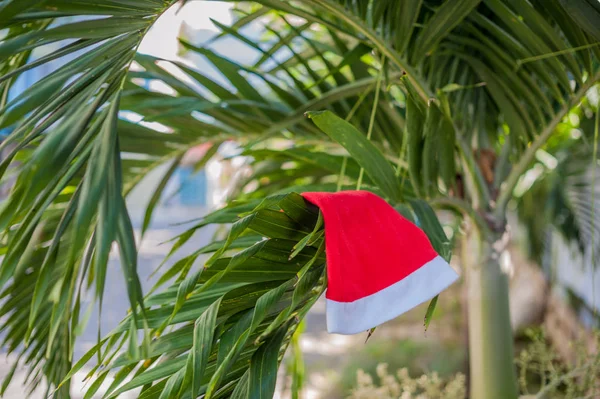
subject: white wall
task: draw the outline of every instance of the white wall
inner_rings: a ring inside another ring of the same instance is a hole
[[[582,256],[576,244],[566,242],[560,233],[553,231],[551,234],[551,244],[548,253],[544,262],[544,268],[550,279],[558,289],[563,291],[567,288],[574,292],[586,305],[590,309],[594,309],[600,315],[600,268],[593,268],[591,250]],[[588,311],[584,311],[580,313],[581,320],[587,325],[591,325],[592,321],[592,314]],[[600,252],[595,254],[596,264],[600,258]]]

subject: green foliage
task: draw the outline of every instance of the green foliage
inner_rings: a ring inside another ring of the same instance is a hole
[[[368,374],[377,375],[377,369],[379,364],[383,363],[387,364],[390,370],[394,372],[404,368],[411,377],[419,376],[426,371],[434,372],[443,379],[449,378],[458,372],[462,372],[465,364],[465,349],[462,345],[449,342],[421,342],[411,339],[400,340],[396,339],[372,340],[363,348],[355,353],[343,370],[339,388],[345,395],[356,386],[356,373],[361,370]]]
[[[311,112],[307,115],[314,121],[316,125],[332,139],[342,145],[357,162],[363,168],[373,181],[375,185],[381,189],[391,201],[398,202],[401,198],[401,190],[400,183],[396,176],[392,167],[386,160],[383,155],[365,136],[349,123],[327,111],[322,112]]]
[[[556,398],[571,398],[596,397],[598,388],[598,380],[600,376],[600,356],[590,347],[589,342],[577,341],[571,342],[573,352],[576,356],[573,364],[566,364],[547,341],[543,330],[527,330],[527,334],[530,342],[526,348],[522,350],[517,359],[519,370],[519,379],[521,390],[524,395],[532,395],[535,399]],[[596,332],[596,345],[600,342]]]
[[[293,192],[352,188],[365,170],[364,188],[384,196],[395,205],[404,200],[453,196],[467,214],[491,211],[497,193],[511,198],[514,184],[530,164],[539,138],[542,142],[598,78],[597,14],[585,13],[587,24],[581,28],[575,11],[562,7],[558,0],[408,1],[386,0],[259,0],[251,7],[238,6],[237,21],[214,39],[213,44],[226,37],[241,41],[262,54],[253,65],[242,65],[205,46],[181,42],[189,57],[203,57],[223,75],[221,80],[179,61],[166,61],[135,52],[152,23],[176,0],[45,0],[6,0],[0,3],[0,127],[13,129],[0,148],[9,152],[0,164],[0,180],[16,176],[16,183],[0,210],[1,251],[4,256],[0,268],[4,345],[29,367],[27,381],[33,389],[45,378],[51,391],[96,354],[104,366],[95,368],[87,397],[92,397],[110,371],[117,369],[109,394],[144,386],[143,397],[164,397],[177,392],[207,392],[207,396],[243,396],[257,387],[256,376],[270,373],[280,354],[264,350],[286,344],[299,318],[324,285],[317,267],[323,267],[321,226],[315,230],[318,217]],[[148,228],[153,212],[179,160],[188,149],[200,143],[212,143],[214,149],[196,166],[201,167],[225,140],[236,140],[252,160],[252,174],[239,184],[226,207],[202,219],[176,239],[171,255],[205,224],[234,224],[228,238],[186,255],[160,275],[152,293],[142,294],[137,276],[137,248],[124,197],[156,166],[171,162],[146,210],[142,231]],[[109,250],[117,243],[131,307],[131,314],[79,363],[72,365],[73,346],[86,321],[80,315],[83,292],[92,290],[101,309]],[[487,148],[500,152],[505,155],[495,170],[505,170],[521,158],[523,164],[488,185],[472,151]],[[8,92],[22,72],[59,60],[63,65],[8,102]],[[245,35],[245,26],[259,20],[265,28],[261,43]],[[173,90],[167,94],[147,88],[147,81],[161,81]],[[213,254],[205,270],[194,268],[194,262],[205,254]],[[274,316],[271,311],[285,302],[290,310]],[[213,334],[194,330],[194,326],[214,326]],[[67,397],[66,382],[56,396]],[[33,51],[48,51],[43,57],[33,58]],[[458,181],[465,181],[463,195],[459,195]],[[314,112],[314,123],[303,115],[307,112]],[[272,379],[263,390],[270,393]]]
[[[466,379],[464,375],[460,373],[446,380],[442,379],[434,372],[423,375],[418,378],[411,378],[406,368],[399,369],[395,376],[388,373],[387,364],[382,363],[377,366],[376,372],[380,382],[376,385],[370,375],[361,370],[357,371],[357,386],[353,389],[351,394],[347,399],[367,399],[371,398],[392,399],[464,399],[466,396]]]
[[[517,213],[526,231],[527,245],[530,256],[538,262],[542,263],[542,256],[548,245],[547,236],[550,226],[563,235],[567,241],[575,242],[583,253],[599,252],[600,244],[600,217],[596,214],[600,207],[599,198],[594,177],[594,169],[598,169],[597,162],[593,161],[594,147],[598,145],[594,140],[598,111],[585,100],[580,106],[572,110],[569,117],[564,120],[558,128],[554,140],[550,141],[544,150],[540,152],[537,161],[528,173],[529,175],[516,190]],[[570,120],[578,121],[575,125]]]
[[[143,386],[141,395],[168,397],[182,397],[203,395],[207,398],[228,395],[235,389],[244,397],[240,389],[246,390],[249,397],[271,397],[275,386],[275,378],[280,358],[299,322],[326,286],[324,269],[325,257],[318,249],[322,244],[322,238],[310,242],[291,259],[290,255],[299,239],[322,231],[323,223],[315,228],[319,214],[296,193],[269,198],[257,207],[247,216],[239,218],[233,224],[228,242],[219,246],[211,245],[199,252],[214,254],[212,264],[199,271],[184,268],[175,274],[176,280],[160,293],[147,296],[145,300],[146,323],[155,337],[149,346],[147,355],[143,355],[141,350],[119,354],[121,347],[145,325],[140,322],[130,327],[133,315],[123,320],[119,326],[105,338],[101,345],[92,349],[72,370],[71,375],[97,353],[108,370],[125,370],[131,378],[111,387],[104,397],[116,397],[121,393]],[[207,216],[205,220],[214,220],[230,211],[226,207]],[[263,222],[265,215],[278,216],[269,218],[268,225]],[[238,381],[244,381],[245,388],[236,388]]]
[[[592,0],[579,0],[571,1],[561,0],[561,3],[565,8],[568,13],[579,20],[586,31],[597,40],[600,40],[600,29],[598,26],[598,22],[600,19],[600,5]]]
[[[600,371],[600,357],[590,349],[589,343],[577,341],[571,343],[576,358],[573,364],[567,364],[547,341],[543,330],[528,330],[526,334],[529,342],[516,359],[519,370],[521,397],[538,399],[553,398],[590,398],[596,396]],[[353,382],[349,399],[387,398],[392,399],[441,399],[451,398],[464,399],[466,395],[465,377],[460,373],[455,374],[432,372],[411,378],[411,374],[419,374],[397,361],[405,356],[404,365],[419,355],[409,346],[393,356],[389,356],[390,348],[384,349],[378,359],[389,357],[395,364],[380,363],[374,364],[366,358],[357,363],[356,378]],[[389,373],[388,368],[396,370],[395,375]],[[376,381],[371,375],[377,375]]]
[[[288,374],[291,376],[291,399],[298,399],[302,397],[302,390],[305,383],[306,376],[305,373],[305,366],[301,348],[300,345],[300,338],[304,328],[305,322],[302,322],[292,337],[290,357],[286,366]]]

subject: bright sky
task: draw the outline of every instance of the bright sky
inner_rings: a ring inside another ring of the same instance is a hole
[[[182,7],[176,5],[172,7],[163,14],[154,25],[145,37],[140,46],[139,52],[167,59],[177,59],[178,40],[177,39],[181,24],[184,22],[192,28],[196,30],[210,30],[215,32],[219,32],[218,28],[211,22],[211,18],[227,25],[232,22],[231,8],[233,4],[228,2],[212,1],[193,0],[188,2]]]

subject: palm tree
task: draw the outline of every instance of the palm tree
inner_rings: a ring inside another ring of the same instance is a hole
[[[499,261],[506,235],[506,208],[519,181],[570,109],[579,103],[600,78],[600,7],[595,0],[445,0],[260,0],[240,6],[235,24],[221,27],[220,37],[236,38],[263,55],[254,65],[241,65],[206,47],[182,41],[183,48],[208,60],[225,77],[226,85],[188,64],[137,54],[136,50],[149,28],[177,0],[6,0],[0,3],[0,19],[4,36],[0,45],[1,127],[14,129],[0,148],[11,149],[0,165],[4,178],[16,175],[16,182],[0,212],[3,258],[0,270],[4,344],[19,356],[15,367],[26,364],[31,388],[45,380],[55,397],[67,397],[70,378],[87,363],[96,362],[86,397],[93,397],[109,375],[115,377],[105,397],[141,387],[140,397],[269,397],[273,393],[277,366],[297,325],[326,287],[322,218],[295,193],[311,190],[369,189],[383,196],[408,217],[418,219],[439,253],[449,259],[450,247],[430,205],[455,211],[467,224],[463,261],[469,295],[470,391],[473,398],[513,398],[517,396],[508,305],[508,282]],[[175,240],[175,250],[206,224],[230,225],[228,236],[183,257],[162,274],[152,292],[143,294],[138,278],[136,241],[124,199],[146,174],[160,164],[170,164],[147,208],[144,231],[162,192],[187,150],[200,143],[219,143],[234,139],[252,159],[253,174],[241,184],[227,206],[201,219]],[[100,337],[97,345],[73,365],[73,345],[83,318],[80,314],[83,293],[92,290],[101,309],[109,251],[116,241],[132,310],[116,329]],[[22,72],[61,58],[70,60],[9,102],[8,91]],[[244,35],[244,26],[264,20],[265,39],[258,42]],[[131,111],[164,127],[161,132],[123,117]],[[147,89],[147,81],[161,81],[173,90],[168,94]],[[59,48],[36,58],[31,54],[57,43]],[[211,253],[203,268],[194,263]]]

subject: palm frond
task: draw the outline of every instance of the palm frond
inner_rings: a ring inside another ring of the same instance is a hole
[[[7,333],[5,341],[12,351],[20,352],[20,362],[30,365],[29,380],[34,388],[44,376],[50,389],[57,386],[70,369],[75,331],[79,323],[82,292],[87,276],[93,275],[98,301],[102,299],[108,252],[113,242],[118,242],[134,318],[139,319],[138,309],[142,309],[143,299],[136,271],[136,248],[123,197],[123,168],[127,168],[126,162],[121,163],[121,140],[126,141],[127,135],[118,136],[120,101],[129,68],[143,35],[169,4],[162,1],[105,2],[99,5],[89,1],[71,2],[58,0],[42,2],[3,2],[0,14],[4,36],[0,45],[0,68],[4,72],[0,82],[4,95],[0,112],[0,127],[12,129],[12,133],[0,144],[1,149],[11,149],[0,165],[0,173],[18,173],[11,195],[3,202],[0,217],[4,255],[0,269],[4,312],[9,316],[3,327]],[[9,101],[6,96],[17,78],[27,70],[45,65],[50,62],[58,62],[62,65]],[[48,55],[34,58],[35,51],[49,51]]]
[[[322,224],[316,225],[319,210],[309,205],[297,194],[286,194],[268,198],[254,206],[252,211],[241,217],[236,215],[253,203],[235,209],[228,207],[208,215],[198,224],[219,223],[233,223],[228,239],[202,248],[179,261],[164,274],[175,278],[175,282],[158,293],[148,295],[145,299],[148,326],[157,334],[145,356],[141,350],[119,354],[119,348],[145,326],[130,316],[105,338],[102,344],[92,349],[71,371],[70,377],[95,355],[100,353],[109,370],[119,369],[120,378],[103,396],[113,398],[123,392],[143,386],[141,397],[183,397],[203,395],[208,398],[232,394],[238,381],[243,380],[247,391],[261,390],[263,394],[274,391],[274,379],[263,379],[260,375],[276,375],[280,355],[284,352],[291,335],[299,322],[326,286],[324,263]],[[211,266],[203,268],[192,267],[201,255],[212,253]],[[103,369],[97,378],[102,378],[107,371]]]
[[[600,250],[600,216],[597,211],[600,207],[600,189],[597,183],[593,178],[593,167],[599,173],[598,167],[593,161],[592,156],[593,152],[588,143],[579,142],[567,148],[562,148],[555,154],[559,160],[555,169],[544,170],[531,186],[518,199],[517,211],[520,221],[527,232],[529,255],[541,264],[543,253],[548,250],[547,235],[551,226],[561,234],[567,241],[576,243],[581,253],[585,254]],[[538,170],[542,169],[538,164]]]

